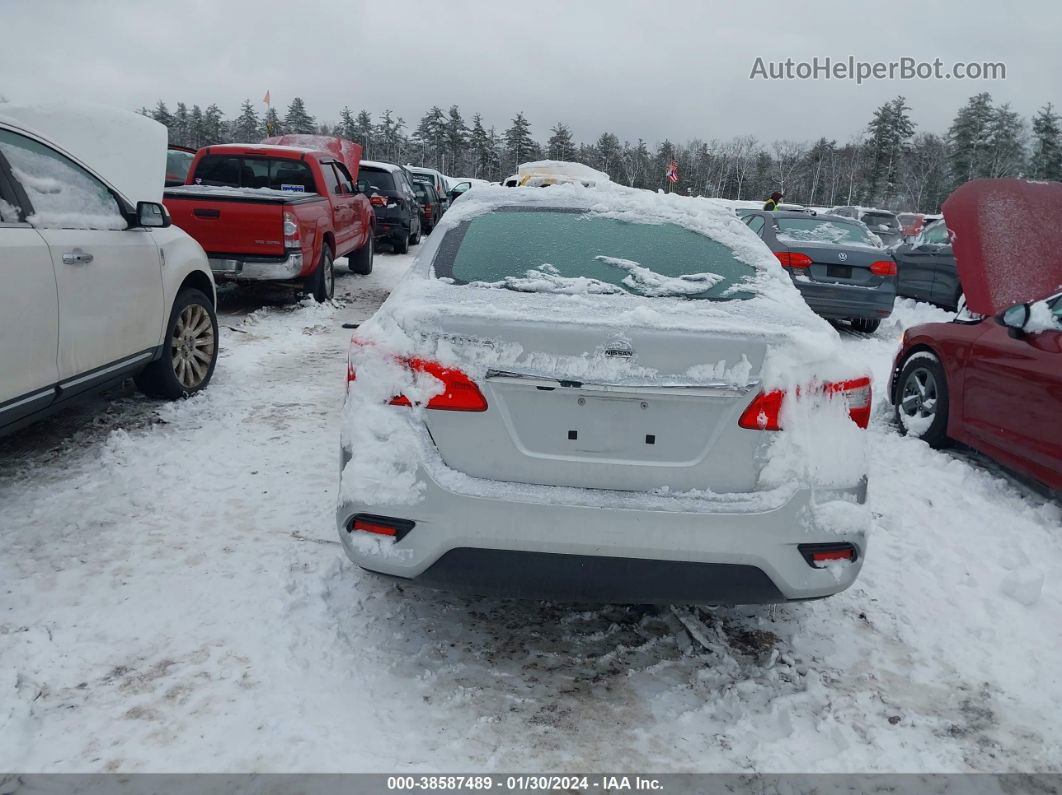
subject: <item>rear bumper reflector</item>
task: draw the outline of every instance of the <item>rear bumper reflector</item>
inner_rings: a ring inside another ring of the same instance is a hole
[[[367,514],[357,514],[352,518],[348,527],[348,532],[366,532],[378,535],[391,537],[398,541],[405,537],[415,526],[415,522],[405,519]]]
[[[849,543],[822,543],[818,544],[798,544],[798,549],[808,565],[817,568],[822,568],[832,561],[841,560],[852,562],[857,561],[858,553],[856,547]]]

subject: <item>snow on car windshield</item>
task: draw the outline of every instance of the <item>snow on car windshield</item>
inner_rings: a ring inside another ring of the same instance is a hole
[[[857,245],[880,248],[880,241],[861,226],[852,223],[814,218],[778,218],[777,222],[779,227],[778,239],[783,242],[802,243],[826,243],[844,245]]]
[[[722,243],[670,223],[636,223],[575,211],[553,210],[526,210],[502,208],[462,223],[441,248],[434,265],[436,276],[458,284],[509,289],[522,292],[555,292],[569,294],[612,294],[625,292],[647,297],[681,297],[717,300],[748,299],[752,294],[733,288],[753,279],[755,268],[738,260],[735,252]]]
[[[69,159],[29,138],[9,132],[0,130],[0,150],[10,165],[13,175],[25,190],[34,212],[25,219],[37,227],[119,230],[127,228],[127,223],[115,198],[102,183]]]

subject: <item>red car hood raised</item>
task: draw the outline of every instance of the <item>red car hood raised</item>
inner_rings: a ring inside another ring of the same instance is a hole
[[[1041,299],[1057,292],[1062,285],[1062,183],[1030,181],[1017,179],[978,179],[962,185],[951,194],[942,206],[947,226],[953,235],[953,252],[969,310],[981,314],[995,314],[1014,304]]]
[[[355,183],[358,181],[360,163],[362,155],[362,145],[337,137],[307,134],[288,134],[264,139],[260,142],[267,145],[292,146],[328,152],[340,159],[346,167]]]

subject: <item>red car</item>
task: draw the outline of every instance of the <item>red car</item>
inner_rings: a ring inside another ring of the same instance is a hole
[[[901,430],[938,448],[956,440],[981,451],[1007,467],[1062,493],[1062,254],[1062,183],[1028,182],[1021,180],[978,180],[962,186],[951,195],[943,207],[947,224],[954,234],[953,249],[968,308],[954,322],[917,325],[906,330],[894,366],[890,393]]]
[[[304,291],[320,301],[331,299],[334,291],[334,259],[347,255],[351,271],[364,274],[372,272],[375,214],[368,198],[356,188],[362,147],[349,141],[321,136],[297,136],[269,139],[261,144],[228,144],[200,148],[191,165],[185,185],[165,190],[164,202],[175,223],[194,238],[207,253],[215,279],[219,281],[283,283]]]

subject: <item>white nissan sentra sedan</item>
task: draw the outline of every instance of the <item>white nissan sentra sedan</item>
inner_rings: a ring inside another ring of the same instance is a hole
[[[609,186],[565,185],[542,188],[480,188],[457,201],[394,292],[352,341],[343,424],[338,531],[348,556],[363,568],[409,582],[486,594],[589,602],[743,604],[828,597],[854,582],[867,547],[865,431],[872,403],[866,372],[843,361],[837,333],[808,308],[771,252],[733,214],[704,200]]]

